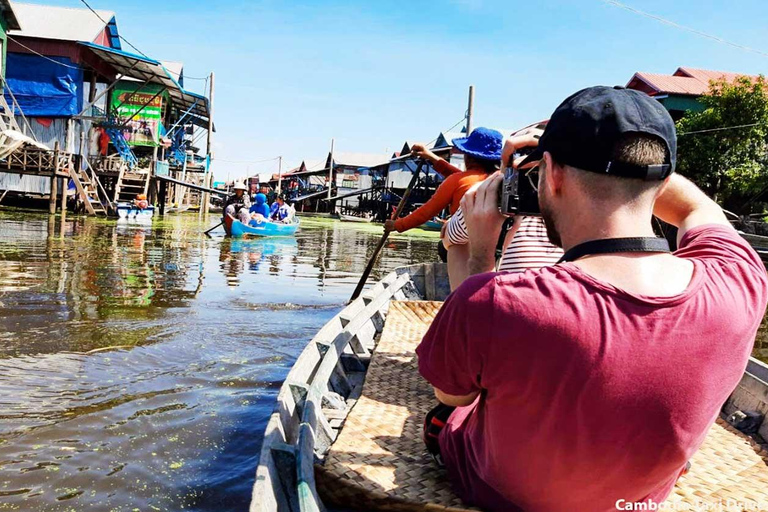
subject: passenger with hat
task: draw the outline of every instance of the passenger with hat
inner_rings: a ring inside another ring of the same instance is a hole
[[[250,217],[249,209],[251,205],[250,198],[246,192],[247,190],[246,186],[240,182],[236,182],[233,188],[234,194],[228,196],[225,202],[224,208],[225,214],[234,217],[244,224],[248,224]]]
[[[430,161],[437,172],[446,177],[428,201],[409,215],[395,220],[386,220],[385,230],[403,232],[423,224],[439,214],[447,207],[452,215],[458,208],[462,197],[471,186],[485,179],[499,168],[503,138],[501,133],[493,129],[478,127],[467,137],[453,139],[454,146],[463,153],[466,171],[462,172],[421,145],[414,145],[414,155],[424,158]]]
[[[652,510],[660,508],[744,373],[768,300],[768,279],[761,258],[728,222],[720,207],[686,179],[675,174],[676,138],[674,122],[660,103],[640,91],[594,86],[571,95],[555,110],[534,152],[516,167],[536,184],[540,209],[550,241],[566,250],[559,264],[514,274],[486,273],[470,277],[446,300],[417,350],[420,374],[431,383],[442,406],[427,419],[426,438],[442,460],[455,490],[466,503],[491,511],[531,511],[609,512],[618,508]],[[495,243],[505,218],[499,212],[499,174],[465,195],[461,205],[469,232],[471,259],[486,265],[494,260]],[[654,215],[678,228],[678,249],[672,254],[666,239],[655,237],[651,222]]]

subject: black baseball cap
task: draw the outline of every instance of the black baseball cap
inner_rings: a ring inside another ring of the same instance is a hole
[[[672,118],[663,106],[645,93],[620,87],[595,86],[578,91],[560,104],[552,115],[539,141],[539,145],[523,162],[521,166],[541,159],[545,151],[549,151],[557,162],[591,172],[648,180],[663,180],[674,171],[676,156],[676,130]],[[664,164],[642,166],[610,161],[613,151],[621,136],[628,133],[638,133],[658,137],[666,146],[667,154]]]

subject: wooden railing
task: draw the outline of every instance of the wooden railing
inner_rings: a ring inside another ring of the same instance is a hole
[[[70,153],[58,152],[58,165],[56,165],[56,155],[54,151],[44,149],[31,146],[21,148],[8,155],[0,165],[0,170],[7,172],[38,175],[51,175],[55,169],[60,169],[60,175],[65,175],[72,162],[72,156]]]

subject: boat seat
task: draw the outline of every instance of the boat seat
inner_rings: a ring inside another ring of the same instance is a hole
[[[424,447],[421,437],[422,419],[435,403],[431,386],[418,375],[415,350],[442,303],[426,301],[393,301],[391,305],[381,338],[371,360],[362,394],[348,415],[341,431],[322,464],[315,466],[318,492],[326,504],[361,510],[454,511],[478,510],[466,506],[452,492],[444,471],[438,469]],[[768,500],[768,453],[765,448],[719,419],[692,460],[691,472],[681,478],[667,502],[687,505],[694,511],[696,504],[739,502],[766,504]]]

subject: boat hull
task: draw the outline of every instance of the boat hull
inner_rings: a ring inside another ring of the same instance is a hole
[[[117,214],[120,219],[144,221],[151,221],[154,215],[154,206],[149,206],[143,209],[140,209],[132,205],[123,203],[117,205]]]
[[[430,220],[421,225],[420,228],[424,230],[433,231],[441,231],[443,225],[442,223]]]
[[[225,214],[224,215],[222,219],[222,224],[225,230],[226,235],[228,236],[232,236],[232,225],[235,220],[231,215]]]
[[[371,223],[373,219],[371,218],[353,216],[353,215],[338,214],[334,217],[339,220],[347,222],[364,223]]]
[[[433,263],[398,268],[366,291],[325,324],[300,354],[279,391],[276,406],[266,426],[249,512],[275,512],[301,510],[324,510],[315,489],[312,462],[316,448],[321,453],[329,447],[325,442],[334,438],[335,434],[322,414],[323,400],[332,398],[339,412],[349,412],[345,400],[361,389],[368,359],[375,346],[375,337],[381,333],[391,300],[411,299],[444,300],[450,292],[447,275],[447,267],[443,264]],[[333,389],[340,391],[346,388],[345,396],[334,394]],[[291,460],[298,466],[290,468]],[[287,455],[286,447],[290,447],[291,454]],[[307,492],[298,492],[299,486]],[[292,474],[299,477],[285,477]]]
[[[381,333],[392,300],[444,300],[449,291],[446,266],[438,264],[424,264],[400,268],[366,291],[323,326],[300,354],[279,391],[276,406],[267,424],[254,483],[250,512],[267,512],[325,510],[316,489],[314,463],[324,459],[344,422],[351,406],[360,395],[371,354],[375,350],[377,337]],[[768,365],[752,358],[741,381],[722,409],[722,416],[730,421],[742,411],[768,413]],[[762,416],[756,428],[759,435],[768,438],[768,418]],[[326,416],[326,411],[333,412],[332,416]]]
[[[230,236],[237,238],[245,236],[271,237],[292,236],[295,234],[299,226],[298,220],[290,224],[286,224],[268,221],[263,221],[255,226],[247,225],[233,218],[230,228]]]

